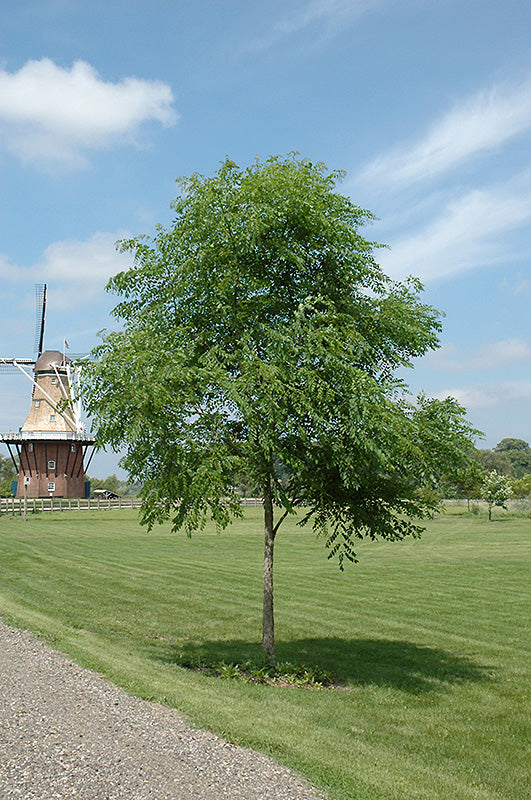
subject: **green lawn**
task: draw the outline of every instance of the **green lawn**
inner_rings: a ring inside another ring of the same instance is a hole
[[[276,550],[276,628],[278,659],[316,664],[332,672],[346,688],[313,690],[255,685],[203,675],[177,666],[182,657],[240,662],[260,656],[262,527],[260,509],[249,509],[246,518],[218,537],[211,529],[190,539],[162,528],[150,533],[139,527],[133,512],[69,513],[0,518],[0,615],[9,622],[32,629],[78,661],[105,674],[132,693],[177,707],[194,722],[239,743],[264,751],[300,771],[334,798],[359,799],[521,800],[531,794],[526,778],[530,764],[527,693],[529,685],[529,597],[531,520],[506,517],[490,524],[456,511],[433,520],[422,540],[391,544],[360,543],[360,563],[341,572],[326,559],[323,543],[290,522],[279,533]]]

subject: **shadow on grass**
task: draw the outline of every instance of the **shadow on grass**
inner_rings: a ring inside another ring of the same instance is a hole
[[[288,662],[309,667],[318,667],[331,673],[335,681],[346,686],[362,686],[369,685],[396,688],[413,693],[439,691],[453,684],[468,682],[488,681],[493,679],[492,668],[478,664],[465,657],[457,656],[441,649],[420,645],[406,641],[378,639],[349,639],[331,638],[304,639],[287,642],[277,642],[276,651],[277,662]],[[220,663],[244,665],[247,661],[257,665],[265,663],[263,651],[259,644],[234,640],[227,641],[184,642],[178,646],[166,648],[157,654],[159,660],[177,665],[187,665],[201,663],[211,665]]]

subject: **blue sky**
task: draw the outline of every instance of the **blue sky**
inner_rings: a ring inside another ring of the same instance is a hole
[[[227,154],[243,167],[255,158],[292,151],[347,172],[341,190],[380,219],[365,235],[391,247],[378,255],[384,270],[394,278],[417,275],[426,286],[425,299],[446,313],[440,349],[419,360],[407,377],[413,390],[436,396],[454,395],[467,407],[470,420],[486,433],[485,448],[510,435],[531,442],[531,268],[531,45],[531,4],[523,0],[290,0],[265,2],[150,0],[3,0],[0,9],[0,176],[0,356],[30,356],[33,346],[35,281],[49,284],[46,348],[61,348],[65,336],[75,352],[87,351],[97,343],[97,331],[113,325],[109,312],[116,300],[102,289],[110,275],[128,266],[128,258],[115,252],[114,241],[124,236],[151,233],[156,223],[170,224],[176,177],[194,172],[212,173]],[[0,376],[0,430],[16,429],[24,421],[29,403],[29,383],[19,376]],[[89,472],[103,476],[117,470],[115,456],[97,455]]]

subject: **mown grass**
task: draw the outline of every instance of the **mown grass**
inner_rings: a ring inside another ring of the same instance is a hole
[[[188,540],[163,528],[147,534],[132,512],[70,513],[0,519],[0,615],[7,621],[32,629],[83,664],[100,671],[132,693],[177,707],[196,723],[239,743],[267,752],[298,770],[334,798],[368,800],[432,799],[459,800],[520,800],[528,795],[529,738],[526,693],[529,687],[529,593],[531,520],[506,517],[490,524],[457,508],[433,521],[422,540],[392,544],[359,543],[360,563],[341,572],[325,558],[323,543],[289,521],[279,534],[276,550],[276,630],[278,659],[328,670],[344,688],[310,690],[221,679],[178,666],[184,661],[235,664],[260,661],[262,525],[260,509],[249,509],[245,518],[218,537],[211,529]]]

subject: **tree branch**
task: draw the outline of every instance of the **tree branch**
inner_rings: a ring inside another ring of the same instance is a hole
[[[297,498],[293,498],[290,502],[290,508],[286,508],[281,516],[278,520],[273,529],[273,536],[275,537],[277,533],[280,526],[290,512],[291,508],[298,502]]]

